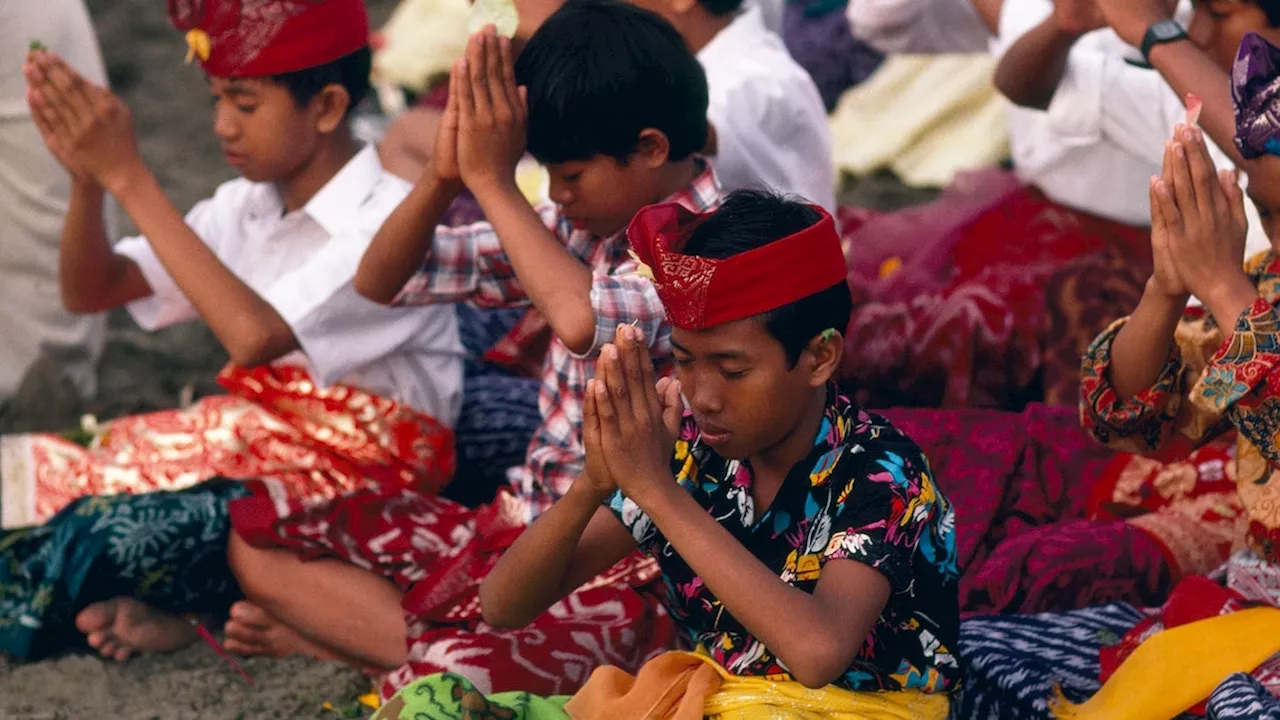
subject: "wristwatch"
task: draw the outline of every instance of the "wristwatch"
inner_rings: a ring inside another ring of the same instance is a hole
[[[1186,30],[1177,22],[1171,19],[1157,22],[1150,26],[1143,37],[1140,50],[1144,59],[1149,63],[1151,50],[1157,45],[1181,40],[1187,37]]]

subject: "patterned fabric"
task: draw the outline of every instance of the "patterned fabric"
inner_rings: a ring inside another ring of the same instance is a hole
[[[1253,159],[1266,154],[1280,154],[1280,106],[1276,105],[1280,97],[1280,50],[1256,33],[1250,32],[1243,37],[1232,72],[1232,93],[1235,111],[1236,131],[1234,143],[1245,159]]]
[[[542,698],[527,692],[500,693],[487,696],[481,692],[464,676],[452,673],[430,675],[416,680],[389,699],[374,716],[374,720],[417,720],[422,717],[437,720],[569,720],[569,715],[562,710],[567,697]]]
[[[1112,344],[1126,320],[1120,320],[1098,337],[1083,360],[1081,393],[1082,413],[1086,428],[1102,443],[1126,451],[1151,455],[1162,461],[1177,460],[1234,428],[1238,433],[1235,481],[1248,526],[1247,540],[1255,550],[1272,562],[1280,560],[1280,484],[1276,475],[1280,454],[1276,436],[1280,425],[1280,331],[1274,306],[1280,299],[1280,260],[1270,250],[1248,261],[1245,269],[1261,296],[1236,322],[1232,333],[1226,336],[1209,314],[1186,316],[1178,327],[1170,355],[1153,387],[1125,401],[1119,397],[1108,381]],[[1168,549],[1181,565],[1195,568],[1196,558],[1188,555],[1176,541]]]
[[[120,596],[135,597],[159,609],[175,613],[223,613],[241,596],[225,560],[230,527],[227,502],[250,493],[244,483],[216,479],[183,491],[79,498],[40,527],[0,531],[0,650],[21,659],[37,660],[84,644],[84,636],[75,629],[72,619],[87,605]]]
[[[747,463],[722,459],[702,441],[691,414],[686,417],[671,466],[677,482],[751,553],[793,587],[812,593],[827,562],[850,559],[879,569],[891,583],[892,595],[865,645],[836,685],[851,690],[948,690],[959,680],[960,669],[954,655],[958,622],[955,512],[935,485],[927,462],[917,445],[882,418],[864,412],[841,397],[833,396],[811,452],[787,477],[770,507],[757,518],[751,493],[752,471]],[[642,551],[657,559],[666,588],[668,608],[692,641],[735,676],[789,677],[787,671],[762,643],[733,618],[639,507],[619,491],[610,501],[610,507],[637,540]]]
[[[525,465],[512,470],[509,479],[520,495],[528,501],[531,516],[541,513],[563,494],[583,467],[584,451],[580,440],[583,394],[593,366],[586,358],[574,357],[559,339],[553,339],[543,369],[539,406],[544,420],[530,444]],[[405,285],[395,302],[408,305],[466,301],[479,307],[525,307],[529,301],[492,227],[484,222],[461,228],[437,228],[435,242],[421,269]],[[666,344],[669,333],[660,301],[648,280],[636,274],[637,265],[629,255],[624,231],[602,239],[584,230],[575,230],[553,205],[540,208],[542,219],[572,254],[595,272],[591,300],[597,321],[596,348],[611,339],[618,325],[634,323],[654,340],[654,352],[659,358],[670,352]],[[721,193],[712,171],[705,167],[691,185],[667,199],[699,213],[718,206]]]
[[[1105,645],[1114,642],[1144,617],[1138,610],[1125,603],[1056,614],[994,616],[968,619],[962,623],[960,633],[960,652],[967,669],[963,688],[953,701],[952,720],[1030,720],[1034,718],[1050,718],[1048,703],[1056,687],[1071,701],[1084,701],[1099,689],[1099,651]]]
[[[1253,677],[1242,672],[1230,676],[1220,684],[1210,697],[1207,709],[1207,720],[1280,720],[1280,700]]]
[[[841,382],[855,390],[857,399],[868,406],[981,407],[1016,409],[1045,396],[1041,375],[1050,339],[1045,287],[1067,262],[1095,253],[1110,252],[1136,266],[1150,266],[1149,231],[1126,226],[1064,208],[1031,188],[1011,189],[997,175],[989,192],[957,190],[945,203],[903,211],[913,222],[891,222],[875,216],[864,227],[846,227],[855,309],[847,334]]]
[[[439,491],[453,476],[455,461],[452,431],[412,408],[343,384],[320,388],[303,369],[288,366],[245,369],[230,365],[221,372],[217,381],[232,394],[205,398],[188,408],[114,420],[86,447],[54,435],[0,436],[0,509],[5,527],[20,527],[45,521],[71,501],[84,496],[182,489],[216,476],[237,479],[268,477],[280,480],[286,493],[296,498],[331,498],[353,489],[374,485],[387,488],[412,487],[428,493]]]
[[[503,491],[494,502],[472,511],[448,500],[403,490],[393,496],[364,490],[321,505],[282,504],[262,495],[238,500],[230,507],[234,530],[255,547],[288,549],[304,558],[337,557],[393,581],[405,594],[403,601],[408,627],[408,662],[378,680],[384,699],[419,676],[453,671],[466,677],[484,693],[523,689],[544,696],[575,692],[595,667],[613,665],[634,671],[650,657],[676,645],[679,638],[656,587],[657,571],[652,562],[635,553],[558,603],[526,628],[505,632],[482,622],[477,587],[525,526],[525,502]]]

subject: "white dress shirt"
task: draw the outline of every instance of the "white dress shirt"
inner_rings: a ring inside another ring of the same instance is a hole
[[[766,28],[759,7],[748,7],[697,53],[709,86],[709,118],[716,130],[717,152],[711,163],[725,192],[747,188],[769,189],[800,196],[834,213],[835,179],[829,126],[824,104],[810,76],[789,54],[781,38]]]
[[[846,10],[853,36],[885,54],[945,54],[982,52],[986,50],[990,33],[970,0],[850,0]],[[1021,0],[1009,0],[1005,4],[1016,3]]]
[[[367,300],[355,292],[352,283],[358,263],[380,225],[408,193],[409,185],[384,170],[372,145],[366,146],[299,211],[286,213],[276,186],[237,178],[220,186],[212,197],[193,206],[185,221],[229,269],[269,303],[291,327],[301,349],[275,362],[304,366],[321,385],[344,382],[407,404],[452,427],[461,409],[462,351],[454,307],[389,308]],[[145,237],[123,239],[114,249],[138,263],[154,294],[129,304],[127,308],[141,327],[151,330],[199,317],[194,307],[165,270]]]

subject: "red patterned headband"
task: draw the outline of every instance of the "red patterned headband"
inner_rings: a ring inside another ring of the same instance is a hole
[[[628,229],[628,239],[639,260],[650,268],[655,286],[673,326],[693,331],[751,317],[789,304],[848,280],[847,264],[832,217],[819,207],[810,206],[822,215],[820,220],[806,229],[753,250],[720,260],[686,255],[679,252],[695,226],[708,215],[698,215],[674,203],[647,206],[634,217]]]
[[[369,23],[363,0],[167,0],[170,19],[178,29],[185,32],[190,51],[187,59],[198,58],[206,71],[214,77],[264,77],[318,67],[359,50],[369,43]]]

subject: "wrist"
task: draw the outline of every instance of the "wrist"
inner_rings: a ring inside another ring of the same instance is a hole
[[[1133,19],[1121,28],[1116,28],[1116,32],[1127,44],[1141,49],[1148,32],[1154,26],[1162,22],[1173,20],[1173,15],[1157,7],[1147,7],[1135,10]],[[1151,52],[1165,43],[1157,43],[1147,50]]]
[[[465,180],[466,186],[476,198],[478,203],[498,201],[503,202],[508,201],[517,196],[523,200],[523,195],[516,182],[514,170],[508,175],[499,175],[495,176],[481,175],[470,177]]]
[[[150,176],[150,172],[140,158],[136,160],[113,169],[102,177],[93,182],[122,202],[129,193],[146,182]]]
[[[1257,289],[1242,272],[1236,272],[1223,281],[1210,288],[1201,299],[1213,314],[1219,326],[1227,332],[1234,327],[1236,321],[1242,313],[1249,309],[1259,297]]]
[[[1151,305],[1160,309],[1172,311],[1175,309],[1180,313],[1184,310],[1190,299],[1190,293],[1184,293],[1171,294],[1160,288],[1153,276],[1146,283],[1142,297],[1141,302]]]

